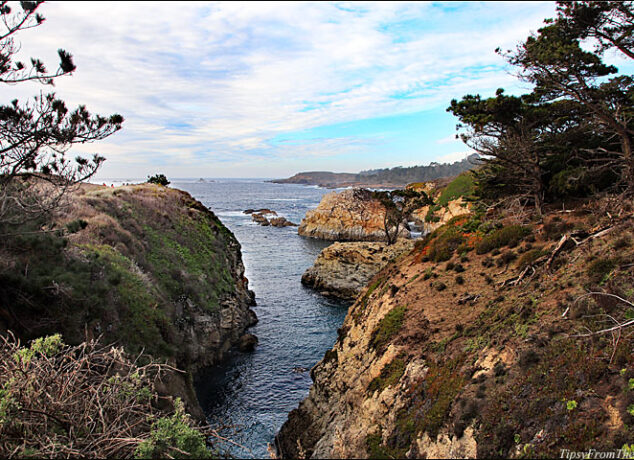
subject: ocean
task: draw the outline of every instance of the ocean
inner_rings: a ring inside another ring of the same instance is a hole
[[[274,184],[255,179],[207,179],[182,181],[174,180],[171,187],[187,191],[212,210],[235,235],[240,243],[250,289],[256,293],[258,324],[247,331],[259,337],[259,344],[252,354],[233,351],[223,364],[209,369],[195,381],[199,399],[211,425],[220,429],[219,433],[235,442],[222,444],[222,449],[237,458],[268,458],[267,447],[289,414],[308,393],[311,383],[309,371],[333,345],[346,313],[348,304],[325,298],[300,284],[301,274],[311,266],[318,255],[329,243],[299,236],[296,227],[275,228],[259,226],[242,210],[268,208],[298,224],[307,211],[316,207],[324,194],[331,190],[292,184]]]

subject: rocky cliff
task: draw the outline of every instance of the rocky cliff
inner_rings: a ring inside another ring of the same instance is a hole
[[[542,222],[516,222],[510,213],[487,221],[482,214],[455,218],[416,244],[414,250],[377,273],[350,309],[334,346],[310,372],[314,383],[307,398],[292,412],[277,437],[278,452],[285,457],[356,458],[560,457],[563,448],[570,451],[613,450],[630,443],[634,434],[634,339],[628,333],[633,315],[634,260],[632,203],[606,214],[604,204],[590,203],[569,214],[553,212]]]
[[[382,204],[377,200],[373,199],[370,191],[363,189],[349,189],[338,193],[334,191],[324,196],[316,209],[309,211],[301,222],[298,231],[299,235],[320,239],[336,241],[386,241],[383,220],[385,210]],[[399,232],[402,237],[409,238],[409,231],[403,228]]]
[[[248,290],[239,244],[233,235],[212,212],[185,192],[151,184],[111,188],[84,184],[67,196],[68,201],[53,217],[31,224],[45,233],[28,233],[29,228],[23,228],[24,235],[4,243],[0,272],[0,328],[11,330],[25,340],[59,331],[68,343],[78,343],[86,338],[101,337],[101,342],[122,344],[130,353],[143,352],[188,371],[184,376],[175,375],[165,381],[164,392],[180,394],[189,402],[189,410],[200,416],[190,377],[197,369],[216,363],[256,320],[255,314],[249,307],[254,304],[254,294]]]
[[[430,233],[444,225],[455,217],[462,215],[469,214],[470,210],[470,204],[465,201],[463,197],[459,197],[448,201],[445,206],[437,205],[432,205],[424,206],[412,212],[412,219],[416,226],[421,229],[423,233]]]
[[[469,214],[472,207],[471,199],[474,189],[474,184],[472,174],[467,172],[449,180],[448,179],[426,182],[410,184],[406,187],[419,192],[424,192],[432,199],[434,203],[417,209],[412,212],[411,218],[415,225],[424,233],[430,233],[444,225],[455,217],[462,215]]]
[[[367,284],[370,279],[392,260],[405,252],[409,252],[414,246],[413,240],[401,239],[396,243],[392,245],[378,242],[336,242],[324,249],[317,258],[313,266],[306,270],[301,279],[302,283],[319,291],[324,295],[350,300],[354,299]]]

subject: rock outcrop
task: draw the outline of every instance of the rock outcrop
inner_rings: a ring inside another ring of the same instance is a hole
[[[50,235],[45,251],[24,245],[16,253],[9,248],[0,271],[1,295],[8,301],[0,306],[0,329],[11,330],[24,340],[53,333],[61,333],[68,344],[79,343],[87,338],[98,337],[105,343],[117,343],[131,353],[144,352],[193,374],[199,369],[217,363],[257,319],[250,307],[255,304],[253,292],[248,289],[239,243],[234,236],[209,209],[185,192],[152,184],[146,184],[113,188],[84,184],[67,196],[69,202],[45,225],[65,229],[65,235]],[[189,378],[181,373],[166,379],[166,391],[182,397],[194,415],[202,416]],[[23,292],[30,293],[26,305]]]
[[[349,189],[338,193],[334,192],[329,193],[324,196],[316,209],[309,211],[301,222],[298,231],[299,235],[333,241],[386,241],[383,221],[385,209],[379,201],[373,198],[370,191],[363,189]],[[399,232],[401,237],[409,238],[409,231],[403,227]]]
[[[372,279],[349,310],[334,346],[311,371],[313,383],[307,398],[291,413],[276,438],[277,453],[286,458],[487,458],[558,458],[564,449],[580,452],[617,452],[634,437],[634,372],[631,334],[619,339],[596,335],[587,341],[574,333],[614,326],[588,320],[597,315],[617,315],[621,322],[628,321],[624,310],[631,308],[632,264],[634,260],[633,215],[616,218],[605,215],[605,204],[590,204],[594,212],[583,209],[566,215],[555,213],[529,229],[513,223],[512,219],[489,222],[480,233],[467,224],[469,218],[456,219],[416,245],[412,252],[388,265]],[[577,244],[563,245],[573,232]]]
[[[301,279],[302,283],[319,291],[324,295],[350,300],[355,299],[371,278],[396,257],[411,250],[414,245],[413,240],[401,239],[391,246],[380,242],[336,242],[324,249],[317,258],[313,266],[306,270]]]
[[[453,218],[462,215],[469,214],[471,211],[470,203],[465,202],[463,198],[461,197],[448,201],[447,206],[424,206],[412,212],[412,218],[415,225],[422,230],[423,233],[430,233],[447,223]]]
[[[252,220],[260,225],[265,226],[283,227],[294,226],[298,226],[298,225],[288,220],[284,217],[278,216],[277,212],[267,209],[254,210],[252,209],[248,209],[243,212],[246,214],[251,214]],[[268,218],[267,215],[276,216],[274,217]]]

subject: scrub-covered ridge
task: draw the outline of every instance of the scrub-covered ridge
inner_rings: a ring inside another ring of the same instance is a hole
[[[375,276],[350,309],[335,345],[311,372],[314,382],[309,397],[294,410],[278,436],[279,453],[288,458],[304,453],[315,458],[350,457],[392,458],[560,456],[560,450],[615,450],[632,441],[634,416],[633,340],[628,329],[605,331],[634,317],[633,290],[634,245],[632,203],[606,198],[579,203],[573,210],[547,212],[543,219],[519,218],[511,212],[477,212],[455,218],[420,241],[409,255],[399,258]]]
[[[86,339],[97,338],[103,343],[117,343],[130,353],[144,353],[169,362],[189,372],[176,379],[166,391],[184,396],[192,412],[200,414],[191,385],[191,371],[216,363],[256,319],[249,306],[253,304],[253,293],[248,290],[239,244],[233,235],[208,209],[185,192],[150,184],[114,188],[82,184],[66,196],[67,202],[51,216],[23,224],[20,234],[6,240],[2,246],[2,264],[0,268],[0,330],[9,330],[25,340],[60,332],[67,343],[76,344]]]

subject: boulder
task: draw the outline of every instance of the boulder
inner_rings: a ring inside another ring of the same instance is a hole
[[[296,224],[290,221],[283,217],[275,217],[275,218],[268,219],[271,226],[277,227],[298,226],[298,224]]]
[[[254,335],[249,333],[245,333],[239,338],[238,347],[240,351],[244,352],[248,352],[253,351],[258,343],[258,338]]]

